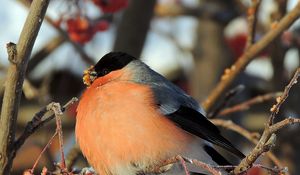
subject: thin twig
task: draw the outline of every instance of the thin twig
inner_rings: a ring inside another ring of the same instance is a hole
[[[34,173],[34,169],[35,169],[39,161],[43,154],[52,143],[56,135],[58,134],[57,131],[56,131],[50,139],[46,145],[38,156],[38,157],[35,162],[33,166],[30,170],[30,173],[34,174],[32,173]]]
[[[207,112],[209,112],[215,103],[228,87],[237,76],[256,55],[270,44],[270,42],[274,40],[276,38],[281,34],[283,30],[287,29],[295,20],[297,20],[300,15],[300,2],[298,2],[298,4],[283,18],[279,21],[275,28],[271,30],[267,33],[257,42],[249,47],[239,59],[237,59],[237,62],[228,69],[227,69],[226,73],[222,76],[221,80],[217,85],[212,91],[208,97],[203,103],[202,105]]]
[[[278,130],[283,128],[289,125],[296,124],[296,123],[300,123],[300,119],[296,118],[288,117],[290,118],[287,118],[279,122],[274,124],[269,127],[269,131],[270,133],[274,133],[278,131]]]
[[[216,125],[233,131],[238,133],[246,138],[250,141],[256,144],[257,143],[260,136],[260,134],[258,133],[252,133],[247,130],[236,124],[230,120],[216,119],[212,119],[211,122]]]
[[[279,111],[281,106],[288,96],[289,94],[289,92],[292,86],[297,83],[297,80],[300,74],[300,68],[298,68],[295,73],[293,77],[289,83],[285,88],[282,95],[276,98],[276,102],[278,102],[270,109],[271,113],[271,116],[270,116],[268,125],[271,126],[273,124],[275,116],[276,116],[276,113],[277,115]]]
[[[177,159],[181,164],[184,169],[185,175],[190,175],[189,171],[187,167],[186,162],[184,158],[180,156],[176,156]]]
[[[194,159],[191,160],[192,164],[193,164],[206,170],[212,174],[213,175],[221,175],[221,172],[217,170],[213,167],[212,166],[198,160]]]
[[[216,115],[220,116],[224,116],[235,112],[239,112],[242,111],[247,110],[253,105],[260,103],[262,103],[269,100],[274,99],[278,97],[283,93],[280,92],[277,92],[273,93],[269,93],[262,95],[257,96],[244,102],[238,104],[234,106],[223,109],[219,114]]]

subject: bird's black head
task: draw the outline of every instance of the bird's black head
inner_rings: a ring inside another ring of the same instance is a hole
[[[84,71],[84,75],[83,78],[84,84],[88,85],[89,86],[96,78],[104,76],[113,71],[121,69],[131,62],[131,61],[136,60],[136,58],[126,53],[122,52],[110,52],[102,57],[95,65]]]

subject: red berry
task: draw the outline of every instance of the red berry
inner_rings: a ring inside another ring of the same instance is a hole
[[[88,19],[86,18],[80,17],[76,17],[78,18],[73,18],[69,19],[66,21],[67,27],[67,31],[71,40],[79,43],[83,44],[91,40],[94,35],[94,33],[92,29],[92,27]]]

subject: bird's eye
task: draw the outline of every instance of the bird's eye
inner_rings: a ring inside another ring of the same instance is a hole
[[[109,69],[105,68],[101,71],[102,76],[103,75],[105,75],[109,73],[111,71]]]

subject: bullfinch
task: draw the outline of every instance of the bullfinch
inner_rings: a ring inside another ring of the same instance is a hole
[[[151,174],[152,170],[167,160],[178,155],[196,159],[212,165],[226,165],[230,164],[213,148],[212,144],[215,144],[236,155],[240,158],[244,158],[244,155],[227,140],[221,136],[218,128],[205,117],[203,109],[199,106],[198,102],[184,92],[161,75],[153,70],[143,62],[134,57],[122,52],[110,52],[101,58],[99,62],[85,71],[83,77],[84,83],[88,86],[82,96],[77,109],[76,126],[76,138],[82,152],[93,167],[100,175],[134,175]],[[159,173],[164,174],[184,174],[184,170],[180,164],[174,164],[163,167]],[[189,171],[197,173],[203,173],[207,172],[190,164]]]

